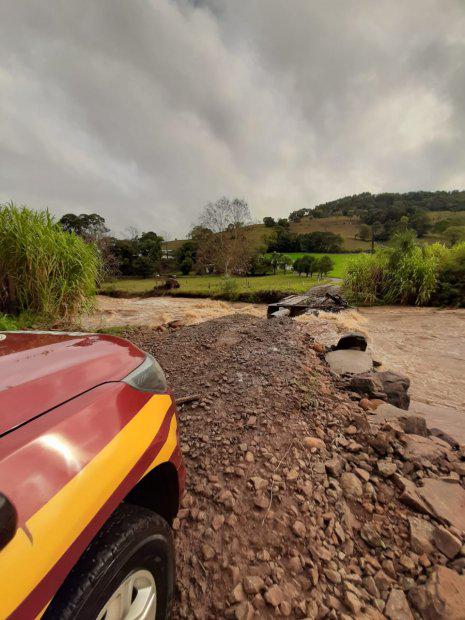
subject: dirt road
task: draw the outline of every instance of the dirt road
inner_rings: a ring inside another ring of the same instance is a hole
[[[437,564],[461,583],[436,588],[445,594],[463,589],[458,572],[463,558],[451,563],[426,541],[424,550],[411,532],[412,512],[402,504],[392,473],[410,477],[408,485],[429,475],[449,475],[458,454],[443,448],[448,453],[424,462],[418,458],[414,468],[405,456],[405,450],[394,435],[385,432],[372,435],[365,412],[344,393],[339,391],[309,334],[307,325],[288,319],[272,321],[238,314],[162,333],[155,329],[133,328],[126,335],[162,362],[176,396],[199,394],[199,399],[180,408],[181,441],[187,470],[187,492],[175,524],[177,557],[177,591],[174,618],[257,620],[277,617],[381,620],[387,618],[422,618],[422,587]],[[436,618],[460,617],[462,598],[451,611]],[[438,594],[434,592],[430,607],[439,608]],[[420,437],[436,452],[438,445]],[[427,528],[430,521],[419,521]]]

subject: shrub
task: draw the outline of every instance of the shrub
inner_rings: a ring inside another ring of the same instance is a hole
[[[387,274],[387,256],[380,252],[368,255],[366,254],[360,254],[350,261],[347,266],[344,284],[344,290],[350,302],[360,305],[374,305],[382,302],[384,285]]]
[[[238,286],[237,281],[233,278],[227,276],[223,278],[220,288],[220,293],[222,297],[233,300],[237,298]]]
[[[465,307],[465,241],[458,244],[444,255],[440,261],[438,272],[438,281],[436,289],[433,294],[432,301],[435,305],[446,306]]]
[[[193,262],[191,258],[187,257],[180,263],[180,270],[182,274],[187,276],[192,270],[193,266]]]
[[[418,246],[415,242],[415,235],[412,231],[408,230],[394,235],[392,247],[385,250],[379,250],[371,255],[362,255],[351,261],[348,267],[344,285],[345,291],[350,301],[362,305],[372,305],[378,303],[423,305],[429,302],[437,286],[438,270],[442,255],[447,251],[445,247],[440,248],[438,244],[431,246]]]
[[[35,314],[48,322],[59,318],[65,321],[71,319],[83,310],[89,308],[92,304],[100,267],[100,259],[96,249],[74,233],[66,232],[58,225],[47,211],[34,211],[25,207],[17,207],[11,203],[0,205],[0,269],[1,285],[0,308],[6,312],[17,314],[23,311]]]

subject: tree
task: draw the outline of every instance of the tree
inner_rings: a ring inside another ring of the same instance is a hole
[[[290,226],[290,224],[287,218],[279,218],[277,222],[277,226],[279,226],[283,228],[289,228]]]
[[[289,229],[278,226],[274,229],[274,234],[268,239],[267,252],[275,252],[286,253],[300,251],[300,245],[298,236],[291,232]]]
[[[325,275],[325,276],[334,269],[334,261],[328,256],[323,256],[317,260],[317,270],[321,277],[321,275]]]
[[[304,274],[304,268],[302,258],[298,258],[294,261],[293,266],[293,270],[300,276],[303,272]]]
[[[449,226],[444,232],[444,236],[449,246],[453,247],[452,246],[461,241],[465,241],[465,226]]]
[[[276,222],[273,217],[268,216],[263,218],[263,222],[265,226],[265,227],[270,228],[274,227],[276,224]]]
[[[279,253],[275,252],[273,252],[269,258],[270,262],[270,266],[271,265],[273,269],[273,273],[276,274],[277,270],[280,265],[283,258],[283,255]]]
[[[410,218],[409,223],[410,227],[416,231],[418,237],[422,237],[426,235],[430,230],[432,226],[430,218],[427,212],[423,211],[416,211]]]
[[[71,213],[69,213],[62,216],[58,223],[60,224],[63,229],[68,232],[73,232],[82,237],[87,241],[95,242],[105,236],[109,231],[105,224],[105,219],[101,216],[95,213],[89,214],[82,214],[78,215]]]
[[[292,265],[292,259],[288,256],[284,254],[283,254],[278,264],[279,268],[280,268],[285,272],[288,266]]]
[[[313,275],[313,273],[316,269],[317,259],[312,256],[307,255],[295,260],[293,266],[293,270],[299,274],[305,273],[307,277]]]
[[[369,241],[371,237],[371,231],[370,227],[366,224],[361,224],[359,228],[359,232],[358,235],[359,239],[360,239],[364,241]]]
[[[182,274],[187,276],[192,270],[193,266],[193,262],[191,258],[187,257],[180,263],[180,269]]]
[[[341,236],[332,232],[322,231],[316,231],[299,236],[300,248],[302,252],[327,252],[336,253],[342,251],[343,240]]]
[[[208,203],[202,212],[200,220],[202,226],[210,230],[214,235],[214,243],[210,243],[209,253],[210,251],[216,269],[227,276],[233,272],[241,272],[248,268],[251,257],[251,248],[244,231],[244,225],[250,221],[251,217],[249,207],[245,201],[237,198],[231,199],[223,197],[212,203]]]
[[[196,261],[197,255],[197,251],[198,247],[196,241],[192,240],[186,240],[180,247],[176,249],[174,257],[177,265],[180,269],[182,263],[188,258],[191,262],[191,269]]]

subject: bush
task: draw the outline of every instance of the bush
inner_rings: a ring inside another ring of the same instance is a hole
[[[439,265],[438,276],[438,283],[432,298],[432,302],[436,305],[444,306],[465,307],[465,242],[461,242],[444,255],[443,255]]]
[[[91,306],[101,263],[96,249],[74,233],[64,232],[47,211],[38,212],[9,203],[0,206],[0,267],[1,287],[0,306],[3,311],[14,315],[24,311],[35,314],[48,322],[59,318],[65,321],[74,318],[77,314]]]
[[[220,292],[221,296],[227,299],[233,300],[237,298],[238,290],[238,285],[237,281],[233,278],[227,276],[223,278],[222,283],[220,287]]]
[[[444,248],[440,249],[437,245],[431,246],[418,246],[415,242],[415,234],[408,230],[394,236],[392,248],[380,250],[371,255],[361,255],[353,260],[348,267],[344,284],[344,289],[349,300],[360,305],[373,305],[378,303],[423,305],[429,302],[436,288],[438,279],[438,267],[443,253],[448,251]]]
[[[382,302],[385,279],[387,275],[387,258],[385,254],[378,252],[370,255],[360,254],[348,263],[344,285],[344,290],[349,300],[358,305],[369,306],[377,304]]]
[[[182,274],[187,276],[192,270],[193,266],[193,262],[191,258],[187,257],[180,263],[180,270]]]

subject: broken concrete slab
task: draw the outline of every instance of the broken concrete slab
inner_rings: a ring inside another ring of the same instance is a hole
[[[367,372],[373,368],[373,363],[371,355],[365,351],[348,349],[344,350],[338,350],[327,353],[326,359],[332,371],[339,375],[350,374],[354,374],[355,375]]]

